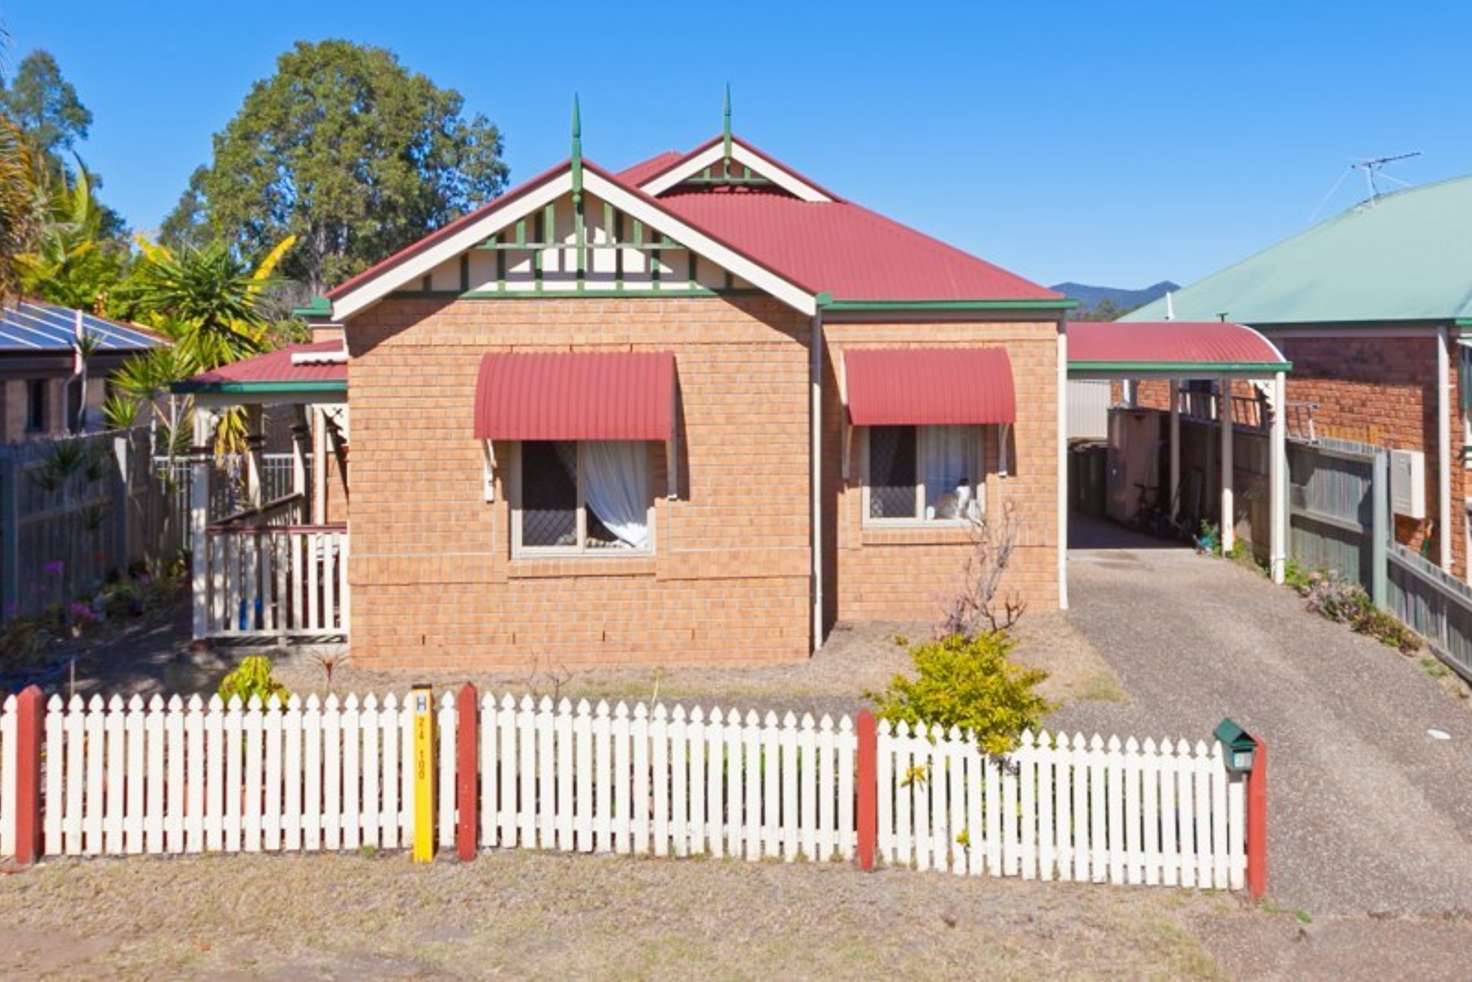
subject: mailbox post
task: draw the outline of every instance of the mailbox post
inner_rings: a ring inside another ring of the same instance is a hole
[[[1223,747],[1225,765],[1231,774],[1246,774],[1246,816],[1245,841],[1247,866],[1246,879],[1249,892],[1255,901],[1265,894],[1267,878],[1267,748],[1264,740],[1249,733],[1233,720],[1226,718],[1215,728],[1214,735]]]

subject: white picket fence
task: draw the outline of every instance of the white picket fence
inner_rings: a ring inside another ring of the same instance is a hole
[[[363,846],[394,848],[413,839],[412,713],[408,702],[391,694],[383,698],[291,697],[285,705],[219,699],[142,697],[62,701],[53,695],[45,719],[44,852],[69,855],[355,849]],[[454,707],[440,723],[454,729]],[[453,758],[440,763],[453,771]]]
[[[958,730],[894,728],[880,721],[878,743],[878,849],[886,863],[964,874],[1191,887],[1242,889],[1245,873],[1245,785],[1227,773],[1219,743],[1162,742],[1094,738],[1023,734],[1019,748],[1006,758],[987,757]]]
[[[504,696],[498,705],[489,694],[482,700],[480,729],[481,845],[682,856],[691,854],[793,860],[851,859],[854,851],[854,769],[856,741],[851,720],[787,716],[714,710],[637,706],[578,703],[575,711],[565,698],[554,710],[551,700]]]
[[[986,756],[962,733],[879,725],[873,778],[858,771],[859,737],[850,719],[693,708],[578,702],[482,696],[477,729],[478,847],[818,861],[853,859],[857,844],[856,800],[866,779],[877,791],[877,854],[886,865],[961,874],[1241,889],[1244,877],[1244,785],[1224,768],[1220,746],[1023,735],[1020,748],[1005,758]],[[44,852],[52,855],[343,850],[408,846],[414,836],[413,719],[409,699],[392,695],[224,704],[219,698],[50,698],[44,723]],[[437,706],[437,842],[446,850],[455,847],[458,710],[447,692]],[[0,836],[0,856],[14,851],[16,711],[12,696],[0,716]]]

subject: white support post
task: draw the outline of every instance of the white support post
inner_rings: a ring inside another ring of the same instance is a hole
[[[1059,320],[1057,333],[1056,374],[1056,429],[1057,519],[1057,568],[1059,607],[1066,610],[1069,606],[1067,572],[1067,552],[1069,489],[1067,476],[1068,432],[1068,351],[1066,321]]]
[[[312,436],[305,405],[298,404],[293,407],[294,416],[292,430],[292,493],[305,499],[307,489],[306,454]],[[307,517],[304,513],[308,504],[302,499],[297,506],[299,510],[294,520],[299,523],[304,523]]]
[[[1234,546],[1234,503],[1233,499],[1234,477],[1233,450],[1233,429],[1231,397],[1231,380],[1224,378],[1219,382],[1218,412],[1221,428],[1221,505],[1220,538],[1223,553],[1229,552]]]
[[[817,652],[823,645],[824,598],[823,565],[822,456],[822,374],[824,334],[821,308],[812,317],[810,335],[810,492],[812,607],[812,651]]]
[[[328,442],[326,436],[326,417],[321,407],[313,406],[311,410],[312,450],[312,501],[310,523],[319,525],[326,523],[326,459]]]
[[[196,639],[204,637],[209,633],[208,614],[208,589],[209,545],[206,534],[210,497],[210,469],[212,450],[210,445],[215,422],[214,414],[197,405],[194,411],[194,431],[191,452],[191,582],[193,617],[193,635]]]
[[[264,446],[263,423],[263,411],[260,405],[245,407],[247,453],[245,457],[247,498],[251,507],[259,508],[263,504],[262,489],[263,456]]]
[[[1438,480],[1438,520],[1439,564],[1444,571],[1451,575],[1453,564],[1452,535],[1451,470],[1453,463],[1451,444],[1451,416],[1452,410],[1448,329],[1444,325],[1437,332],[1437,364]]]
[[[1179,380],[1171,377],[1168,381],[1169,414],[1169,483],[1170,505],[1172,518],[1178,517],[1179,507],[1180,463]]]
[[[1269,472],[1270,494],[1270,570],[1273,583],[1284,583],[1287,540],[1287,504],[1285,500],[1287,464],[1286,453],[1286,373],[1279,372],[1274,375],[1273,386]]]

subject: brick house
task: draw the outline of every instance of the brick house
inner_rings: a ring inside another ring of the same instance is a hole
[[[839,620],[936,620],[957,587],[971,544],[968,518],[1012,509],[1023,530],[1007,583],[1037,609],[1066,603],[1059,470],[1065,298],[844,199],[727,131],[688,153],[667,152],[616,173],[584,158],[575,132],[573,156],[335,288],[310,308],[315,343],[236,364],[180,386],[196,395],[198,460],[205,460],[213,412],[226,405],[295,406],[301,455],[316,441],[314,501],[262,502],[248,520],[208,527],[197,512],[195,565],[196,634],[348,632],[357,663],[398,668],[637,662],[772,662],[806,658]]]
[[[90,431],[103,426],[103,406],[107,392],[106,377],[129,356],[164,343],[156,334],[137,327],[50,303],[22,298],[0,307],[0,443],[15,443],[67,434],[84,425]],[[92,338],[96,346],[87,363],[88,376],[84,395],[75,345],[80,337]]]
[[[1380,195],[1173,293],[1169,302],[1175,316],[1189,320],[1229,319],[1251,325],[1276,344],[1294,367],[1287,381],[1287,399],[1296,435],[1330,436],[1425,454],[1425,518],[1396,515],[1396,538],[1460,577],[1472,580],[1468,562],[1468,447],[1472,442],[1468,421],[1468,344],[1472,342],[1472,240],[1464,231],[1472,215],[1472,176]],[[1169,406],[1165,381],[1140,382],[1136,401],[1156,409]],[[1154,321],[1168,314],[1164,298],[1122,318],[1127,321]],[[1233,392],[1250,394],[1241,382]]]

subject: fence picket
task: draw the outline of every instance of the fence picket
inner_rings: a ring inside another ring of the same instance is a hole
[[[649,723],[649,741],[652,751],[650,764],[653,778],[652,799],[653,851],[656,856],[666,856],[669,851],[670,819],[670,766],[669,723],[667,710],[662,703],[655,705]]]
[[[892,865],[896,863],[898,850],[895,832],[894,806],[896,798],[894,791],[894,776],[893,772],[897,738],[893,733],[889,721],[882,719],[877,722],[876,731],[877,835],[877,852],[885,864]]]
[[[710,854],[718,858],[724,856],[724,804],[723,795],[727,757],[724,739],[724,718],[720,708],[712,708],[706,732],[706,765],[705,784],[708,790],[704,840]]]
[[[775,820],[780,832],[780,849],[783,860],[787,862],[795,862],[799,844],[798,787],[798,752],[796,727],[797,719],[790,710],[784,716],[778,738],[781,760],[781,790],[780,813],[774,808]]]
[[[143,814],[143,841],[141,850],[153,854],[162,854],[165,850],[164,832],[165,820],[165,704],[161,695],[155,693],[149,699],[143,725],[147,764],[145,795]],[[135,782],[144,775],[134,775]]]
[[[620,701],[615,708],[612,724],[612,738],[614,746],[614,770],[611,782],[615,796],[613,828],[614,848],[619,854],[627,854],[631,851],[633,827],[630,819],[632,771],[629,712],[626,703]]]
[[[165,721],[167,770],[166,783],[166,797],[164,817],[165,847],[169,853],[182,853],[185,848],[186,805],[185,758],[185,727],[184,702],[178,694],[173,694],[168,701]]]
[[[762,771],[764,764],[762,756],[760,722],[755,710],[749,710],[742,733],[745,780],[744,797],[745,857],[748,861],[757,861],[761,856]]]
[[[90,747],[85,735],[87,715],[86,705],[81,696],[73,694],[68,701],[68,714],[63,727],[66,739],[65,810],[63,821],[64,852],[72,856],[81,855],[84,848],[83,801],[89,778],[84,753]]]
[[[1036,879],[1037,852],[1036,833],[1036,799],[1037,795],[1035,738],[1030,730],[1024,730],[1020,738],[1021,748],[1013,757],[1020,773],[1019,790],[1021,796],[1020,819],[1020,839],[1019,853],[1022,879]]]
[[[320,704],[317,696],[314,692],[307,697],[306,708],[303,718],[304,756],[304,781],[302,825],[303,831],[303,848],[313,852],[322,846],[322,726]]]
[[[1055,754],[1052,743],[1052,737],[1046,731],[1039,733],[1036,754],[1037,783],[1038,873],[1040,879],[1049,880],[1054,879],[1056,826],[1053,813],[1055,792],[1054,769]]]
[[[820,764],[818,757],[815,722],[810,713],[805,713],[801,721],[801,729],[799,735],[800,783],[801,849],[804,856],[811,861],[827,859],[819,852],[818,837],[819,819],[817,803],[819,795]]]
[[[671,713],[668,732],[670,748],[670,760],[668,833],[672,841],[671,848],[676,857],[688,855],[687,820],[689,808],[687,726],[684,707],[677,705]],[[658,777],[661,772],[656,764],[656,780],[660,786],[666,783]]]
[[[1162,882],[1168,886],[1175,886],[1179,882],[1178,815],[1176,800],[1176,772],[1175,743],[1167,737],[1161,744],[1161,756],[1158,766],[1158,774],[1160,797]]]
[[[517,822],[519,838],[525,848],[536,848],[536,816],[537,800],[536,777],[536,718],[534,701],[530,695],[524,695],[516,715],[516,727],[519,752],[518,765],[518,800]]]
[[[455,772],[458,732],[455,694],[447,690],[441,695],[436,745],[438,777],[436,791],[438,798],[438,841],[440,848],[449,850],[454,848],[457,816],[455,797],[456,787]]]
[[[594,779],[596,799],[594,803],[594,848],[599,852],[607,853],[613,851],[613,782],[616,772],[613,768],[612,722],[606,700],[600,700],[597,705],[593,728],[595,766]]]
[[[1144,830],[1143,847],[1144,881],[1145,885],[1159,885],[1161,860],[1160,853],[1159,768],[1159,755],[1153,738],[1146,738],[1143,747],[1143,760],[1141,768]]]
[[[207,765],[204,817],[205,848],[210,851],[220,851],[224,845],[225,822],[224,751],[224,702],[217,694],[209,699],[208,712],[204,717],[206,743],[205,758]]]
[[[361,791],[360,760],[360,709],[356,693],[349,693],[343,701],[338,721],[338,730],[341,743],[341,758],[342,775],[339,787],[340,802],[338,821],[341,849],[357,849],[361,841],[360,795]]]
[[[243,849],[248,852],[257,852],[261,850],[263,733],[262,704],[259,695],[251,695],[242,725],[246,754],[243,768],[245,790],[242,823]]]
[[[516,702],[508,692],[503,697],[498,715],[500,731],[499,747],[500,759],[500,845],[508,847],[517,846],[517,805],[518,795]],[[412,786],[406,783],[406,796],[412,793]]]
[[[380,721],[379,704],[376,696],[370,692],[363,701],[359,717],[362,745],[360,822],[362,833],[361,840],[364,846],[378,848],[382,845],[380,792],[382,753],[380,746]]]
[[[499,729],[496,701],[492,693],[488,692],[481,697],[479,736],[481,741],[478,764],[480,775],[480,844],[482,848],[497,846],[500,793],[498,780],[499,772],[498,745]],[[390,778],[385,777],[385,794],[389,789]]]
[[[574,850],[574,806],[573,791],[575,774],[574,769],[573,720],[570,701],[564,696],[559,704],[555,719],[557,800],[556,805],[556,830],[557,846],[560,850],[569,851]]]
[[[1139,884],[1144,881],[1143,862],[1140,786],[1139,751],[1138,744],[1133,736],[1124,743],[1125,753],[1123,762],[1124,798],[1123,810],[1125,825],[1125,878],[1128,883]]]
[[[44,849],[47,854],[57,855],[63,853],[63,806],[65,799],[63,780],[65,767],[63,700],[54,693],[47,702],[44,737],[45,741],[46,773],[45,798],[47,804],[44,826]],[[0,754],[8,755],[0,758],[0,837],[4,837],[13,826],[13,821],[8,814],[13,802],[11,787],[18,769],[9,760],[9,742],[12,738],[7,733],[0,733]],[[7,855],[7,850],[0,844],[0,855]],[[0,731],[7,725],[0,721]]]
[[[284,757],[282,773],[283,791],[283,813],[281,817],[282,848],[288,851],[297,851],[301,849],[302,786],[302,746],[303,724],[300,696],[293,694],[288,697],[281,725],[284,748]]]

